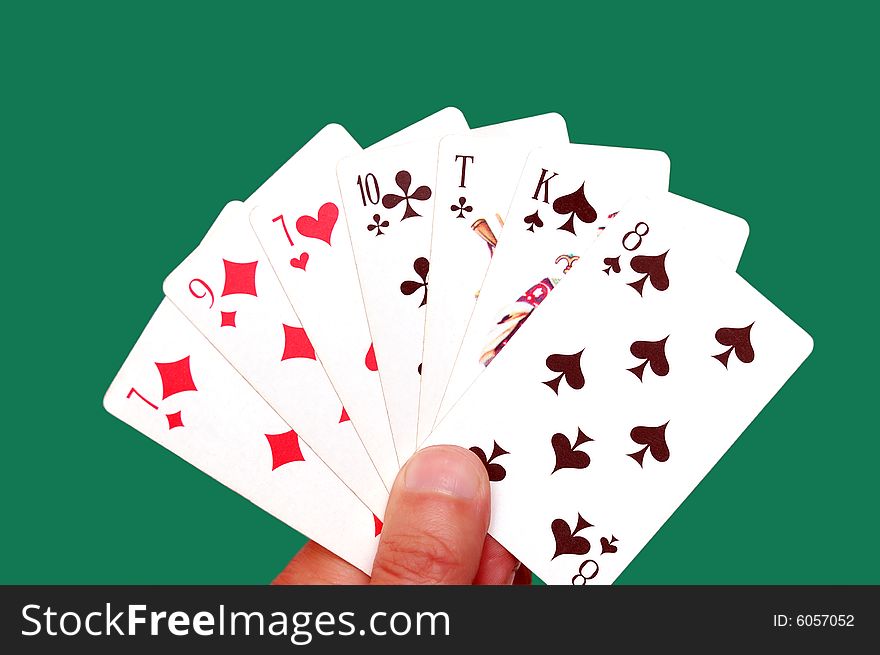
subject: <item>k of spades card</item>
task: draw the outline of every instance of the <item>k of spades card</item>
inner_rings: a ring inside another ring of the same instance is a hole
[[[440,138],[446,134],[468,130],[467,124],[461,112],[448,112],[445,121],[435,136],[403,145],[366,152],[340,160],[337,169],[338,179],[370,332],[375,348],[375,355],[398,457],[404,462],[415,450],[425,306],[427,302],[430,239],[433,211],[437,148]]]
[[[387,486],[392,484],[400,465],[394,446],[354,261],[347,224],[343,216],[335,165],[340,158],[361,152],[361,148],[340,125],[327,125],[289,160],[246,201],[252,226],[290,302],[306,329],[317,354],[346,409],[348,415]],[[395,145],[410,138],[439,138],[450,115],[459,115],[458,110],[449,108],[440,111],[379,142],[373,148]]]
[[[163,301],[109,388],[103,402],[107,411],[293,528],[294,528],[369,574],[382,522],[334,475],[223,358],[170,301]],[[180,511],[198,511],[181,503]]]
[[[505,226],[503,242],[496,248],[464,335],[437,414],[438,419],[443,416],[512,336],[521,323],[577,260],[580,254],[632,195],[667,191],[669,176],[669,158],[659,151],[572,144],[534,150],[528,158],[512,201]]]
[[[381,517],[387,500],[387,490],[318,359],[309,337],[289,303],[249,223],[242,202],[228,204],[204,240],[190,256],[169,275],[164,284],[166,295],[317,455],[370,509]]]
[[[422,361],[418,432],[420,442],[433,425],[462,338],[482,282],[501,233],[504,218],[529,152],[543,144],[568,143],[565,120],[559,114],[545,114],[444,137],[439,146],[435,204],[430,256],[431,267],[430,278],[431,300],[426,307],[425,335]]]
[[[673,204],[662,199],[630,203],[510,344],[427,439],[428,444],[455,443],[471,448],[486,464],[492,484],[492,535],[549,584],[611,584],[807,357],[812,348],[812,338],[712,254],[701,227],[682,228]]]

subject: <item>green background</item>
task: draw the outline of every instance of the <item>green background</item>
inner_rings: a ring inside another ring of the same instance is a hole
[[[838,2],[823,11],[701,4],[686,7],[537,4],[526,9],[465,3],[288,4],[266,9],[161,4],[3,10],[2,184],[5,208],[2,235],[3,444],[0,483],[3,508],[0,583],[259,583],[270,580],[302,542],[297,534],[110,416],[101,407],[102,394],[158,302],[163,278],[193,248],[227,200],[244,198],[326,122],[341,122],[364,146],[448,104],[460,107],[474,127],[552,110],[566,116],[572,141],[662,149],[672,158],[671,190],[745,217],[752,229],[740,272],[815,337],[815,352],[619,580],[623,583],[879,583],[876,469],[880,456],[876,410],[877,343],[876,62],[874,20]]]

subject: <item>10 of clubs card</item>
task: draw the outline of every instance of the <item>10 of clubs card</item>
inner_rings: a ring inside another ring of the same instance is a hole
[[[434,136],[403,145],[369,151],[343,159],[336,168],[364,303],[397,454],[402,464],[415,450],[425,307],[428,297],[429,254],[435,192],[437,145],[445,134],[467,131],[468,124],[458,110],[447,110],[446,119],[438,128]]]

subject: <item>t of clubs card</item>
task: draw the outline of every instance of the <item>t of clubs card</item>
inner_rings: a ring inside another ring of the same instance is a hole
[[[544,114],[443,137],[439,146],[435,205],[430,255],[430,300],[427,305],[421,375],[418,434],[420,442],[433,423],[483,279],[501,235],[505,216],[529,152],[540,145],[568,143],[566,121],[558,114]]]

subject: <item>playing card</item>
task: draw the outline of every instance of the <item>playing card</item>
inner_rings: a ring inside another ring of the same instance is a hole
[[[355,428],[387,487],[391,485],[399,468],[379,380],[376,375],[372,343],[365,317],[345,221],[341,216],[342,207],[334,168],[339,158],[360,151],[360,147],[340,125],[331,124],[324,128],[244,203],[250,208],[251,225],[289,301],[306,330],[310,341]]]
[[[168,297],[315,453],[373,512],[382,517],[387,499],[387,489],[324,371],[309,337],[289,303],[249,223],[245,205],[234,201],[226,206],[199,247],[166,278],[163,289]]]
[[[813,341],[807,334],[714,255],[701,227],[682,227],[674,203],[665,197],[628,204],[501,354],[428,437],[427,444],[454,443],[470,448],[485,462],[492,484],[491,534],[545,581],[554,584],[607,584],[614,581],[810,353]]]
[[[543,144],[567,143],[568,139],[565,121],[559,114],[546,114],[443,137],[439,145],[435,204],[430,254],[430,301],[427,305],[421,375],[418,433],[420,441],[432,426],[469,318],[492,255],[500,237],[504,219],[529,151]]]
[[[639,194],[667,191],[669,176],[669,158],[659,151],[572,144],[534,150],[528,157],[510,207],[502,241],[495,250],[458,351],[437,415],[442,417],[511,337],[520,324],[577,260],[584,248],[589,245],[630,197]]]
[[[403,463],[415,449],[425,304],[427,300],[427,281],[436,171],[437,144],[442,136],[469,129],[462,114],[450,112],[434,136],[407,144],[365,152],[342,159],[337,168],[340,189],[375,355],[398,457]]]
[[[289,300],[306,330],[316,353],[384,482],[390,489],[400,465],[393,440],[357,275],[347,223],[343,217],[336,168],[338,159],[361,151],[360,147],[341,126],[333,124],[324,128],[287,162],[246,201],[252,227]],[[411,138],[439,138],[451,116],[460,116],[458,110],[448,107],[379,142],[373,149]]]
[[[103,401],[107,411],[295,529],[369,574],[382,524],[235,371],[170,301],[164,300],[159,307],[111,385]],[[178,511],[195,511],[183,501]]]

